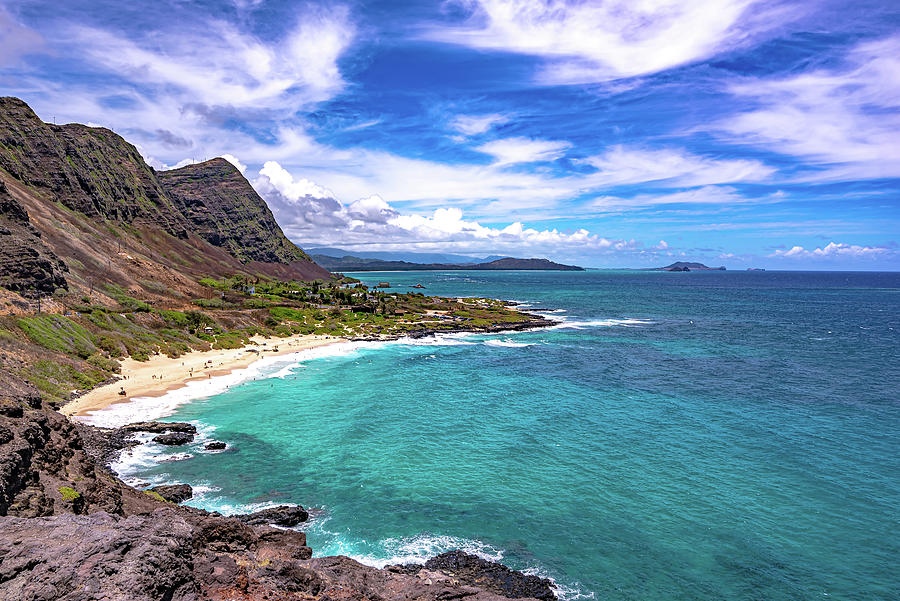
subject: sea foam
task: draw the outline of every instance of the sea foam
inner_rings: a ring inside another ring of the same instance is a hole
[[[302,362],[323,357],[349,355],[364,345],[378,345],[378,342],[343,342],[313,348],[274,357],[263,357],[245,368],[235,370],[228,374],[217,376],[203,380],[188,381],[184,386],[158,397],[136,397],[124,403],[116,403],[100,410],[91,411],[77,419],[95,426],[104,427],[119,427],[123,425],[140,421],[151,421],[170,416],[182,405],[191,401],[216,395],[225,392],[234,386],[256,378],[285,377],[289,375],[288,368],[292,371],[300,366]]]

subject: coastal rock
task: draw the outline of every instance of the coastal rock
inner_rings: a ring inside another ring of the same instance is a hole
[[[193,497],[193,490],[191,486],[187,484],[176,484],[174,485],[163,485],[152,487],[149,490],[158,494],[166,500],[178,504]]]
[[[461,583],[476,586],[508,598],[518,598],[529,597],[547,601],[556,601],[557,597],[553,591],[550,580],[516,571],[496,562],[489,561],[463,551],[455,550],[431,558],[423,565],[412,564],[386,567],[395,573],[418,574],[424,571],[426,577],[431,576],[430,572],[437,572],[457,580]]]
[[[171,433],[165,434],[154,437],[151,441],[168,446],[178,446],[192,442],[194,438],[193,434],[182,432],[173,432]]]
[[[150,421],[148,422],[137,422],[121,427],[120,430],[124,432],[136,432],[159,433],[174,432],[196,434],[198,429],[193,424],[182,422],[162,422]]]
[[[217,441],[213,441],[206,444],[205,447],[206,450],[224,450],[227,446],[225,442]]]
[[[292,506],[284,505],[265,509],[249,514],[236,516],[238,519],[247,524],[254,525],[261,525],[272,524],[285,527],[292,527],[306,521],[309,516],[308,512],[301,506]]]

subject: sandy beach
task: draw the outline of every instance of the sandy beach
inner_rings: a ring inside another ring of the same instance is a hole
[[[315,335],[297,335],[284,338],[265,338],[257,336],[251,339],[253,343],[238,349],[224,350],[195,351],[177,358],[170,358],[164,355],[156,355],[143,363],[129,358],[120,361],[122,367],[120,380],[94,389],[61,407],[61,413],[68,416],[83,416],[88,412],[105,408],[116,403],[128,402],[132,398],[161,396],[172,390],[185,386],[188,382],[227,374],[237,369],[245,368],[261,358],[289,354],[322,346],[347,341],[343,338]],[[120,394],[121,389],[125,391],[125,395]]]

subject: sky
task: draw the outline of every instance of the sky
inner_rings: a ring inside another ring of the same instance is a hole
[[[350,250],[391,250],[541,257],[591,267],[643,267],[689,259],[730,268],[900,270],[900,2],[805,0],[797,2],[738,0],[483,0],[335,2],[159,0],[155,2],[0,0],[0,94],[22,97],[44,121],[109,127],[136,145],[149,164],[161,171],[221,155],[233,162],[267,202],[288,236],[303,247],[334,246]]]

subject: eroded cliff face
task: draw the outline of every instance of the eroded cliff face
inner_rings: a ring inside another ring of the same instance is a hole
[[[110,130],[73,124],[59,126],[45,123],[19,98],[0,98],[0,183],[5,181],[14,200],[28,212],[33,230],[42,233],[43,245],[18,243],[8,251],[16,260],[0,262],[0,279],[6,276],[13,285],[31,272],[36,278],[22,286],[49,292],[60,286],[59,275],[66,270],[54,269],[45,261],[35,266],[34,248],[47,260],[53,253],[69,263],[68,279],[91,289],[91,282],[110,282],[128,289],[167,273],[194,281],[200,277],[242,273],[249,275],[263,274],[289,280],[327,279],[331,274],[314,263],[284,235],[267,206],[238,171],[222,158],[160,174],[146,164],[135,147]],[[17,206],[0,203],[0,221],[18,223]],[[191,285],[172,281],[175,290]],[[20,233],[19,226],[5,228]],[[34,240],[24,235],[15,240]],[[26,266],[13,270],[19,262]]]
[[[309,260],[308,256],[294,244],[287,240],[269,208],[236,168],[225,159],[217,158],[170,171],[159,172],[160,181],[178,208],[191,224],[193,230],[213,245],[227,249],[229,253],[245,262],[254,261],[284,263]]]
[[[489,566],[486,571],[472,572],[479,560],[456,557],[429,565],[390,571],[366,567],[346,557],[312,558],[304,532],[262,526],[160,501],[122,483],[99,462],[91,449],[97,430],[74,424],[41,404],[40,396],[30,386],[0,370],[0,601],[41,600],[93,601],[103,599],[191,601],[336,600],[356,601],[390,599],[499,601],[508,597],[538,596],[544,601],[554,601],[546,581]],[[487,578],[482,589],[482,574]]]
[[[0,180],[0,286],[12,291],[22,293],[33,291],[51,295],[57,288],[67,288],[65,274],[68,270],[67,266],[49,249],[31,223],[27,211],[9,193],[4,183]]]
[[[94,218],[125,222],[136,225],[146,224],[156,226],[183,239],[188,233],[187,223],[164,192],[153,170],[145,163],[135,147],[110,130],[73,124],[59,126],[45,123],[22,101],[16,98],[0,97],[0,166],[16,179],[45,193],[47,199]]]

